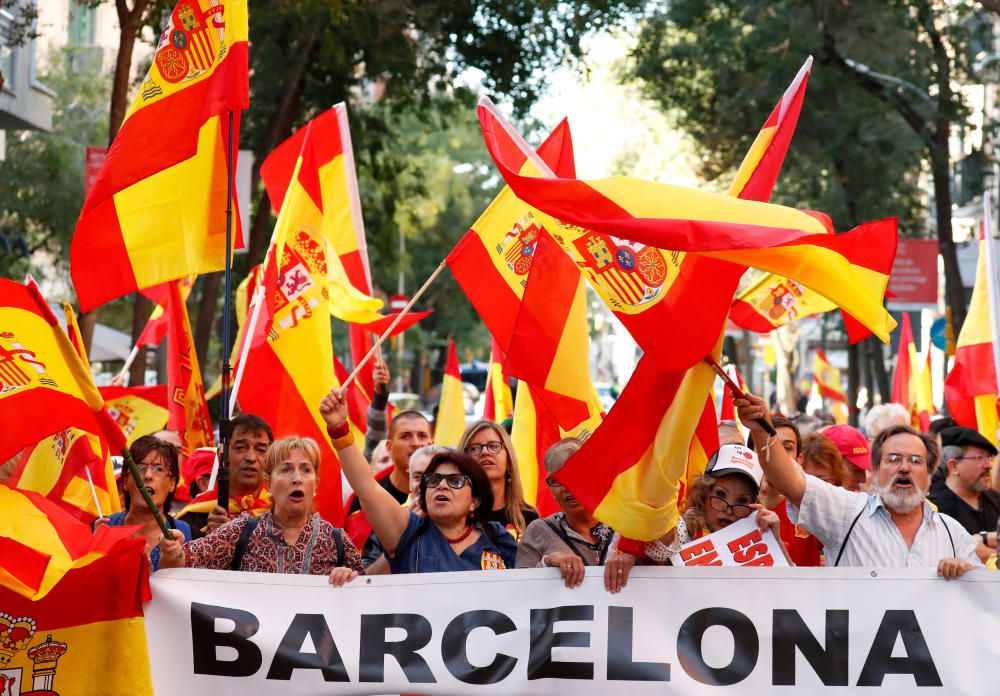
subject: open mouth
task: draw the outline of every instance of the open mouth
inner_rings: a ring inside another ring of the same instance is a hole
[[[442,502],[447,503],[449,500],[449,496],[443,493],[439,493],[434,495],[432,500],[435,502]]]
[[[718,524],[719,528],[723,528],[727,527],[733,523],[733,520],[725,518],[718,520]]]
[[[152,487],[146,486],[145,489],[150,496],[151,497],[155,496],[156,492]]]
[[[289,495],[290,500],[299,501],[303,501],[305,496],[303,490],[293,490]]]
[[[901,475],[896,478],[893,483],[893,487],[908,489],[913,487],[913,482],[911,478],[905,475]]]

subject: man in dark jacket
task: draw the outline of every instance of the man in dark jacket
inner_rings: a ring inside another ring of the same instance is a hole
[[[978,535],[980,542],[990,550],[979,547],[980,555],[991,552],[997,548],[997,524],[1000,517],[1000,494],[991,489],[991,472],[998,450],[987,438],[971,428],[956,426],[941,430],[942,447],[940,463],[934,478],[928,498],[941,512],[954,518],[973,535]]]

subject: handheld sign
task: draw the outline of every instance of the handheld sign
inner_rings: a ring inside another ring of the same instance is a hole
[[[770,529],[762,532],[758,529],[754,513],[747,517],[714,533],[691,542],[681,547],[674,560],[685,566],[765,566],[782,567],[788,564],[778,540]]]

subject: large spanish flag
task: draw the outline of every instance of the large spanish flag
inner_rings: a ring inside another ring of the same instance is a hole
[[[105,401],[107,411],[122,431],[130,445],[138,437],[164,429],[168,419],[168,397],[166,384],[143,387],[100,387],[99,391]]]
[[[837,424],[847,424],[849,406],[847,397],[843,389],[840,371],[831,365],[823,351],[817,350],[815,355],[814,378],[819,393],[822,398],[831,402],[833,416]]]
[[[557,227],[550,217],[519,200],[506,186],[447,257],[448,266],[505,355],[504,373],[532,384],[536,401],[542,402],[564,430],[571,430],[601,413],[592,409],[595,391],[590,378],[585,293],[582,276],[571,260],[554,245],[547,231]],[[567,121],[561,121],[538,150],[539,161],[545,170],[551,169],[563,176],[575,176],[571,137]],[[534,163],[525,162],[526,170],[536,171]]]
[[[82,209],[70,247],[71,273],[82,311],[87,311],[118,296],[180,278],[218,270],[224,267],[227,188],[226,154],[229,138],[229,113],[235,112],[233,139],[238,142],[239,111],[248,108],[248,24],[246,0],[181,0],[174,9],[160,39],[149,72],[141,84]]]
[[[303,147],[276,226],[275,234],[263,272],[256,274],[264,288],[262,295],[269,321],[260,321],[253,336],[244,330],[243,341],[250,343],[238,399],[242,410],[262,417],[271,425],[276,437],[295,435],[314,438],[320,447],[322,467],[315,505],[322,516],[333,524],[340,524],[343,515],[339,461],[326,433],[326,429],[318,410],[318,404],[333,386],[337,386],[331,335],[330,288],[327,275],[329,246],[315,227],[295,227],[293,221],[301,218],[300,210],[315,211],[318,198],[315,167],[309,167],[310,149]],[[256,287],[250,286],[247,294],[257,297]]]
[[[649,355],[640,358],[635,372],[601,426],[555,476],[597,518],[625,536],[633,539],[650,540],[660,537],[675,526],[679,517],[678,500],[686,483],[701,474],[711,454],[718,449],[718,432],[714,404],[709,393],[716,375],[704,361],[687,370],[668,372],[661,370]],[[721,350],[721,340],[714,352],[717,358]]]
[[[351,286],[363,295],[371,296],[373,292],[362,211],[346,104],[339,103],[330,109],[315,117],[274,150],[261,166],[261,175],[274,211],[280,211],[307,128],[311,130],[319,176],[324,215],[321,232],[337,256]],[[373,345],[369,332],[382,333],[371,327],[363,328],[352,324],[349,329],[352,360],[357,364]],[[367,394],[373,390],[372,370],[374,366],[370,363],[363,367],[357,378]]]
[[[547,473],[543,463],[544,454],[550,447],[561,439],[570,435],[561,430],[556,420],[541,401],[533,393],[533,388],[527,382],[519,382],[514,404],[511,437],[518,463],[523,491],[526,502],[535,506],[541,516],[546,516],[560,511],[546,483]]]
[[[143,539],[131,538],[134,527],[101,527],[95,533],[40,496],[14,491],[0,484],[0,553],[0,684],[4,694],[38,694],[72,696],[152,694],[142,605],[150,596]]]
[[[454,340],[450,340],[448,345],[446,363],[435,421],[434,438],[435,444],[450,447],[456,447],[459,443],[466,427],[464,396],[458,357]]]
[[[984,223],[980,230],[979,253],[975,283],[968,313],[959,335],[953,366],[945,381],[945,398],[952,417],[961,425],[974,428],[996,445],[1000,423],[1000,406],[997,376],[1000,371],[1000,349],[997,338],[1000,334],[1000,298],[990,204],[988,200],[984,202]]]
[[[103,438],[115,452],[124,447],[125,439],[104,408],[104,402],[91,378],[89,366],[85,365],[34,284],[24,285],[5,279],[0,279],[0,410],[0,420],[4,425],[0,435],[0,460],[5,461],[50,435],[70,427],[76,427]]]
[[[826,225],[814,215],[789,208],[624,177],[588,181],[521,174],[525,162],[537,158],[489,103],[481,103],[479,113],[486,144],[503,176],[519,198],[560,220],[562,226],[553,237],[583,267],[591,282],[645,350],[666,369],[686,367],[706,356],[718,335],[713,317],[725,314],[732,300],[732,275],[749,266],[791,277],[834,301],[885,341],[894,323],[882,304],[896,245],[895,220],[840,235],[828,235]],[[711,285],[681,275],[681,251],[729,263],[715,270]],[[663,325],[686,326],[686,341],[663,341],[658,338]],[[880,249],[879,263],[872,263],[870,249]],[[691,317],[712,317],[713,321],[691,321]]]

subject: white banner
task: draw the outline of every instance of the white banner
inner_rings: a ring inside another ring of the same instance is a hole
[[[750,694],[844,694],[859,686],[878,687],[877,694],[980,694],[996,692],[994,667],[1000,663],[1000,574],[974,570],[957,582],[938,579],[933,569],[893,570],[774,568],[641,568],[635,568],[626,589],[616,596],[604,591],[601,568],[589,568],[582,587],[566,589],[554,569],[363,577],[342,588],[331,588],[324,577],[185,570],[159,571],[152,578],[154,600],[146,605],[146,626],[156,694],[183,696],[365,694],[607,695],[739,693]]]
[[[707,536],[695,540],[681,547],[675,558],[679,561],[678,565],[691,566],[789,566],[778,540],[770,529],[760,532],[756,522],[756,513],[744,518]]]

